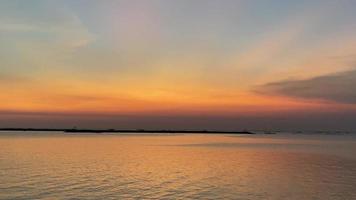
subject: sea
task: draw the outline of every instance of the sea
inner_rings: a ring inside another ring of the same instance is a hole
[[[93,200],[106,199],[197,199],[286,200],[309,200],[349,200],[356,199],[356,134],[295,134],[289,133],[242,135],[222,134],[143,134],[135,133],[125,134],[115,133],[95,134],[51,132],[4,132],[0,133],[0,200],[52,200],[59,199],[63,200],[88,199]]]

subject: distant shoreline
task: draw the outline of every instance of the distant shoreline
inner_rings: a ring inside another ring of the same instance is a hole
[[[132,129],[61,129],[41,128],[0,128],[0,131],[36,131],[43,132],[43,131],[50,132],[54,132],[75,133],[195,133],[200,134],[198,133],[207,134],[255,134],[255,133],[248,131],[227,131],[205,130],[154,130],[136,129],[138,130]]]

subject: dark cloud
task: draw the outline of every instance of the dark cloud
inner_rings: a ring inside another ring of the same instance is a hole
[[[239,130],[250,129],[273,130],[277,129],[286,130],[340,130],[351,131],[356,130],[355,117],[356,119],[356,112],[351,110],[346,111],[332,112],[321,110],[317,112],[311,111],[290,112],[252,116],[243,115],[239,116],[171,116],[149,115],[117,115],[86,113],[53,113],[4,111],[0,111],[0,127],[41,128],[70,128],[74,127],[83,128],[98,128],[107,129],[111,128],[122,129],[191,129],[201,130],[203,129],[214,130]]]
[[[356,104],[356,70],[346,72],[322,76],[304,80],[287,80],[278,82],[270,83],[260,86],[255,90],[258,93],[268,95],[278,95],[291,97],[295,98],[312,99],[316,99],[341,103]]]

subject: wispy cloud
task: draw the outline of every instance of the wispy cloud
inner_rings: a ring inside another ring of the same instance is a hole
[[[48,47],[55,46],[62,48],[75,48],[84,46],[93,41],[94,37],[83,24],[80,18],[64,6],[53,1],[38,1],[33,4],[25,5],[16,1],[7,1],[0,4],[0,32],[2,35],[3,39],[13,41],[9,44],[18,45],[31,43],[35,46],[44,46],[46,43],[47,51],[54,48],[48,48]],[[41,37],[41,41],[37,40]],[[38,48],[33,48],[34,50]]]
[[[35,82],[35,80],[26,76],[17,75],[8,73],[1,73],[0,71],[0,84],[1,84],[0,88],[7,87],[9,87],[9,85],[29,84],[31,84]]]

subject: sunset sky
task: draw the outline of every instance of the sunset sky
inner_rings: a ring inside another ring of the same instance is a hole
[[[0,127],[71,127],[130,128],[186,128],[199,129],[203,128],[220,129],[266,128],[303,129],[356,129],[356,31],[356,0],[300,0],[296,1],[274,0],[126,0],[94,0],[63,0],[59,1],[41,0],[26,1],[20,0],[0,0]]]

